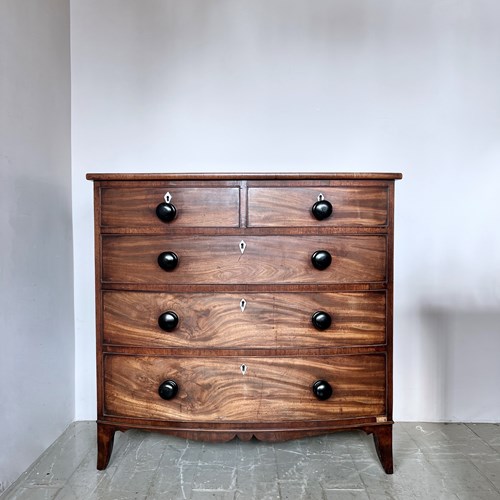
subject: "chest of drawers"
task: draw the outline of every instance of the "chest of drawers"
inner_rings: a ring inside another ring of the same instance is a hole
[[[373,434],[384,471],[392,473],[392,366],[393,226],[394,182],[401,174],[310,174],[87,174],[87,178],[94,181],[96,276],[97,389],[98,397],[98,469],[105,469],[111,456],[114,432],[135,428],[164,432],[185,438],[224,442],[233,438],[277,441],[357,428]]]

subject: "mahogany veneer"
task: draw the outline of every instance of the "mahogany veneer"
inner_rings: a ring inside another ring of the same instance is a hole
[[[377,451],[385,471],[392,474],[392,363],[393,225],[394,181],[402,177],[400,173],[302,174],[87,174],[87,178],[94,181],[96,276],[97,378],[98,398],[98,469],[105,469],[111,456],[114,432],[135,428],[158,431],[193,439],[222,442],[233,438],[278,441],[355,428],[374,434]]]
[[[231,293],[156,293],[125,291],[104,291],[103,296],[103,331],[105,344],[113,345],[174,348],[294,348],[338,346],[356,346],[385,344],[386,291],[321,293],[308,292],[298,293],[267,293],[245,292],[246,306],[243,315],[240,308],[241,294]],[[180,318],[177,328],[172,331],[165,331],[158,327],[158,317],[167,310],[174,310]],[[332,311],[331,326],[325,330],[312,330],[312,316],[317,310]]]
[[[275,422],[278,414],[280,421],[315,420],[329,420],[385,413],[385,356],[379,353],[369,355],[297,357],[264,357],[228,356],[223,359],[213,356],[202,357],[158,356],[134,356],[106,354],[104,358],[105,376],[104,415],[112,417],[126,417],[193,422]],[[311,382],[323,378],[334,381],[336,395],[323,402],[311,397]],[[167,404],[160,398],[151,398],[165,378],[165,374],[179,383],[179,393]],[[248,366],[244,376],[239,369],[242,365]]]
[[[178,236],[102,235],[102,281],[108,283],[181,284],[261,284],[278,283],[286,284],[297,283],[347,283],[386,282],[386,235],[340,236],[330,236],[327,240],[322,236],[247,236],[243,235],[233,236],[220,235],[183,237]],[[322,272],[315,271],[311,263],[311,256],[318,249],[329,250],[335,262]],[[160,272],[157,259],[163,251],[173,252],[180,257],[175,273]],[[242,237],[246,244],[243,256],[239,247]]]

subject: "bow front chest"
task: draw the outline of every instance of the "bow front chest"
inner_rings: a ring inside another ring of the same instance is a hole
[[[134,428],[158,431],[192,439],[223,442],[233,438],[277,441],[357,428],[373,434],[384,471],[392,473],[392,366],[393,224],[394,182],[401,174],[309,174],[87,174],[87,178],[94,181],[95,225],[98,425],[98,469],[104,469],[110,461],[114,432]]]

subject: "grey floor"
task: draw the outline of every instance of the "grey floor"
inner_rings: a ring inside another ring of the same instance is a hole
[[[500,424],[458,424],[398,423],[394,429],[395,474],[391,476],[385,475],[378,462],[371,437],[356,431],[275,444],[233,441],[221,444],[205,444],[163,435],[134,431],[117,434],[112,458],[106,471],[96,471],[95,423],[78,422],[71,425],[67,430],[12,487],[1,495],[1,499],[104,499],[115,500],[138,499],[231,499],[238,500],[291,499],[365,499],[485,500],[500,499]]]

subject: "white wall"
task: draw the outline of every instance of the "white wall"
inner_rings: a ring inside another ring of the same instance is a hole
[[[405,420],[500,421],[499,364],[496,356],[500,349],[500,208],[496,194],[500,180],[500,29],[500,4],[494,0],[314,0],[142,0],[72,0],[72,56],[73,194],[75,261],[76,367],[76,414],[79,419],[95,418],[92,188],[83,175],[89,171],[117,172],[126,171],[402,171],[406,178],[397,184],[395,362],[395,418]]]
[[[69,0],[2,0],[0,6],[0,284],[0,491],[19,476],[51,442],[55,440],[74,418],[74,335],[70,144],[70,91]]]

